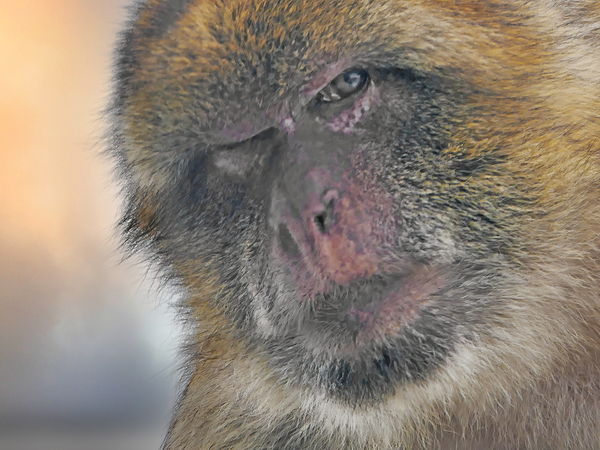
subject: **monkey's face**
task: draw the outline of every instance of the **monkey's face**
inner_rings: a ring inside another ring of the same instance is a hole
[[[123,116],[122,135],[129,149],[122,155],[134,181],[130,222],[187,284],[193,308],[203,291],[219,292],[208,303],[224,312],[236,334],[261,352],[281,379],[294,385],[317,387],[322,394],[352,404],[374,404],[443,379],[459,383],[476,378],[480,366],[499,367],[498,380],[516,366],[530,366],[532,372],[543,370],[545,357],[551,361],[554,338],[537,338],[537,332],[558,307],[543,298],[539,260],[553,266],[571,246],[549,227],[551,213],[566,215],[568,205],[548,194],[570,176],[589,176],[583,165],[554,170],[565,157],[565,142],[543,124],[554,112],[537,88],[546,66],[526,49],[545,51],[539,37],[519,25],[506,10],[487,5],[460,10],[440,2],[385,2],[369,5],[359,2],[258,2],[254,9],[245,4],[189,1],[176,20],[158,14],[164,2],[151,2],[144,7],[124,50],[120,107]],[[451,375],[447,369],[450,359],[461,362]],[[521,350],[527,340],[532,352]]]

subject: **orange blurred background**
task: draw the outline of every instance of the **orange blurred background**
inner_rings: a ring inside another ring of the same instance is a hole
[[[165,306],[173,297],[168,291],[156,292],[144,265],[130,260],[122,263],[114,228],[119,213],[118,193],[100,140],[107,124],[101,114],[110,98],[112,53],[117,33],[126,21],[125,0],[0,0],[0,448],[7,450],[98,449],[158,449],[175,395],[174,357],[179,331]]]

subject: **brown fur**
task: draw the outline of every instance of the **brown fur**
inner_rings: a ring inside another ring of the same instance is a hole
[[[414,0],[348,1],[194,0],[186,1],[150,0],[139,9],[123,45],[119,86],[127,86],[115,103],[115,147],[130,193],[129,237],[136,243],[146,243],[168,273],[183,283],[190,295],[184,301],[195,331],[188,353],[189,379],[165,443],[164,450],[227,449],[600,449],[600,200],[598,194],[600,179],[600,3],[592,1],[478,1]],[[160,228],[162,195],[181,179],[179,141],[172,146],[174,130],[192,130],[178,138],[186,145],[220,145],[226,141],[219,132],[247,118],[260,117],[266,106],[283,107],[294,100],[294,92],[326,64],[341,60],[373,42],[382,54],[394,53],[398,65],[429,73],[447,74],[461,86],[468,86],[466,99],[453,114],[463,114],[441,156],[457,155],[476,162],[496,148],[503,169],[464,180],[459,190],[449,184],[433,195],[471,196],[482,204],[513,189],[530,195],[529,207],[519,206],[518,219],[506,219],[506,230],[518,238],[510,246],[511,263],[521,268],[514,283],[501,294],[511,300],[502,316],[489,323],[486,333],[458,348],[440,370],[423,380],[401,386],[380,404],[349,407],[287,380],[273,369],[267,352],[240,331],[227,306],[235,297],[218,268],[223,255],[180,257],[169,246],[183,248],[190,244]],[[242,79],[248,67],[263,67],[253,59],[264,52],[274,52],[277,88],[263,94],[259,103],[249,91],[247,98],[211,98],[204,83]],[[297,32],[306,39],[306,51],[298,57],[274,44]],[[156,19],[170,4],[175,5],[174,20],[157,26]],[[266,19],[268,28],[253,30],[246,25]],[[247,65],[230,55],[243,55]]]

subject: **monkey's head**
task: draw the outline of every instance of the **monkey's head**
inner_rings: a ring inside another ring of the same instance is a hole
[[[240,342],[273,376],[275,383],[304,394],[305,407],[334,413],[333,406],[356,411],[374,409],[417,417],[420,412],[459,402],[485,403],[552,373],[588,350],[582,339],[598,321],[597,297],[598,145],[599,125],[591,107],[599,98],[585,69],[575,72],[555,46],[557,38],[537,15],[518,13],[504,2],[386,1],[284,1],[152,0],[141,5],[121,50],[117,102],[117,154],[128,181],[129,207],[125,219],[127,236],[138,245],[146,245],[187,289],[190,314],[204,326]]]

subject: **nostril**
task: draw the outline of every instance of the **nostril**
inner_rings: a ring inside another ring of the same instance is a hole
[[[314,220],[317,227],[321,233],[327,233],[330,227],[334,221],[334,201],[332,198],[327,204],[321,213],[315,215]]]
[[[318,229],[322,232],[326,232],[325,225],[325,216],[324,214],[320,214],[316,216],[315,217],[314,219]]]

